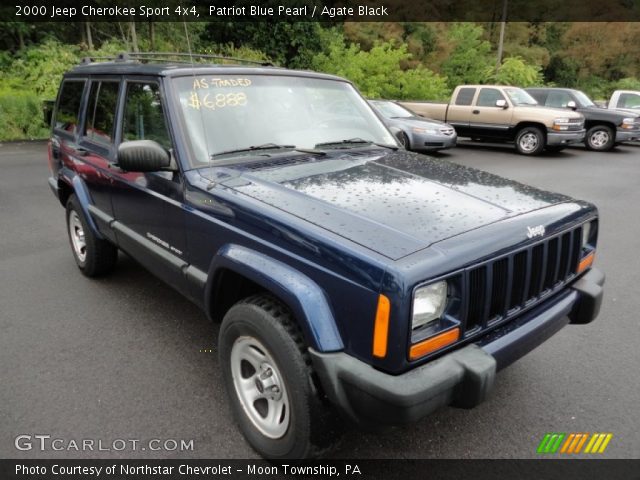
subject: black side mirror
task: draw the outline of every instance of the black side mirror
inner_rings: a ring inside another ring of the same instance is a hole
[[[117,166],[126,171],[137,172],[153,172],[171,167],[171,157],[168,151],[156,142],[151,140],[136,140],[134,141],[128,141],[121,144],[118,149]]]
[[[53,111],[55,103],[55,101],[53,100],[45,100],[43,103],[43,117],[45,125],[50,126],[51,126]]]

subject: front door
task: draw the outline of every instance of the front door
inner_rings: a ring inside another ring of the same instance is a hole
[[[183,180],[179,171],[139,172],[125,172],[114,169],[115,186],[112,190],[112,201],[116,223],[114,227],[120,247],[160,278],[166,281],[183,293],[188,294],[183,272],[187,261],[183,206]],[[153,140],[169,151],[173,148],[168,130],[161,87],[157,80],[138,78],[125,80],[118,137],[120,143],[136,140]]]
[[[479,91],[475,105],[472,110],[471,114],[470,127],[479,137],[492,138],[503,140],[509,138],[512,113],[511,109],[495,105],[498,100],[503,100],[507,106],[507,100],[498,88],[482,87]]]

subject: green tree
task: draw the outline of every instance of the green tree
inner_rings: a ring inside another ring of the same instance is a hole
[[[453,47],[447,59],[442,63],[441,71],[447,76],[451,88],[461,84],[467,84],[480,83],[486,75],[487,68],[493,64],[493,60],[489,56],[491,49],[489,42],[483,39],[483,28],[470,23],[457,23],[450,28],[448,37]]]
[[[317,70],[335,74],[346,78],[355,83],[364,95],[370,98],[421,99],[440,99],[448,97],[449,91],[446,83],[446,79],[423,67],[406,70],[401,68],[402,63],[410,59],[406,44],[402,44],[397,47],[388,42],[377,43],[369,52],[363,51],[356,44],[345,45],[342,35],[336,35],[329,46],[328,53],[320,53],[314,58],[313,67]]]
[[[486,80],[490,82],[505,85],[511,85],[523,87],[539,86],[543,84],[543,77],[540,66],[526,64],[522,58],[518,57],[507,57],[496,71],[492,68],[488,70]]]

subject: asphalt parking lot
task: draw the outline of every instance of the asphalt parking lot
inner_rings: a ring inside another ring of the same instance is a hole
[[[156,458],[255,458],[232,421],[215,354],[217,330],[196,307],[122,254],[115,274],[97,281],[82,277],[72,260],[65,229],[64,212],[47,185],[48,170],[44,143],[11,143],[0,145],[0,458],[89,458],[93,457]],[[624,146],[611,153],[594,153],[578,148],[536,158],[520,157],[507,148],[463,146],[438,156],[595,203],[601,209],[600,236],[596,264],[607,273],[605,298],[599,319],[589,326],[568,326],[532,353],[500,373],[489,401],[472,410],[443,409],[414,425],[373,433],[350,429],[330,456],[338,458],[532,458],[545,432],[613,432],[613,439],[603,456],[609,458],[639,458],[640,452],[640,294],[639,290],[640,204],[640,147]],[[161,451],[139,450],[79,452],[66,449],[59,451],[17,450],[13,440],[19,435],[46,434],[67,440],[100,439],[109,447],[114,439],[193,439],[193,451]]]

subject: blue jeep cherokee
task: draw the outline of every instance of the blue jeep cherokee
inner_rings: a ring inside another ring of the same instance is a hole
[[[491,389],[497,371],[522,356],[569,323],[589,324],[599,312],[604,274],[592,267],[598,230],[597,210],[593,205],[519,184],[484,172],[405,151],[350,82],[335,76],[256,65],[191,64],[140,60],[126,55],[105,63],[87,61],[64,75],[53,114],[49,154],[51,188],[65,208],[71,249],[80,271],[91,278],[113,270],[120,249],[200,306],[213,321],[221,322],[218,347],[221,368],[234,415],[246,439],[262,455],[271,459],[300,458],[318,453],[335,439],[337,413],[363,426],[411,422],[446,404],[469,409],[484,400]]]

